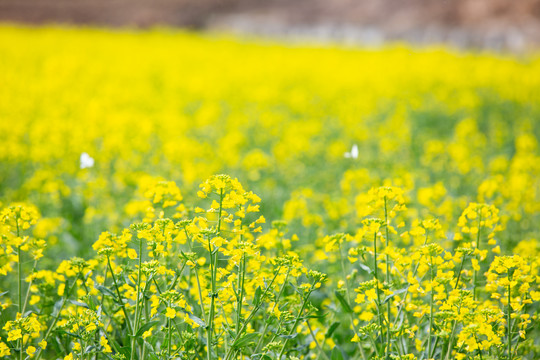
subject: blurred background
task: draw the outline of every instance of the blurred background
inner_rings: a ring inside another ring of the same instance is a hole
[[[540,45],[540,0],[302,0],[91,0],[0,0],[0,21],[45,24],[55,23],[83,25],[123,27],[142,27],[168,26],[270,36],[302,41],[327,41],[377,46],[386,41],[406,41],[415,44],[445,43],[462,48],[483,48],[493,50],[527,51]]]

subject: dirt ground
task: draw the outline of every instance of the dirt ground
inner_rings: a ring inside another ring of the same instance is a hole
[[[60,23],[123,27],[147,27],[162,25],[200,29],[216,29],[258,35],[364,43],[376,45],[387,40],[405,40],[420,44],[445,42],[461,47],[474,47],[519,51],[540,47],[540,0],[0,0],[0,22],[19,22],[35,24]]]

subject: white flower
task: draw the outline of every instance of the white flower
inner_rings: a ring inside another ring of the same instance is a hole
[[[351,151],[344,154],[345,158],[350,158],[357,159],[359,154],[358,146],[355,143],[352,147]]]
[[[80,155],[80,167],[81,169],[90,168],[94,166],[94,160],[88,153],[84,152]]]

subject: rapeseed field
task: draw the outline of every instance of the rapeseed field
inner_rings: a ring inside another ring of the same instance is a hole
[[[138,359],[275,360],[290,359],[511,360],[540,358],[540,147],[540,56],[459,51],[441,46],[418,48],[405,44],[389,44],[379,48],[309,45],[162,29],[140,31],[50,27],[30,28],[1,25],[0,36],[0,357],[11,359]]]

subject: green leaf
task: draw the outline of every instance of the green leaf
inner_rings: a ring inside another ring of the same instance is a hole
[[[150,342],[146,341],[144,341],[145,345],[150,351],[150,353],[155,353],[154,347]]]
[[[369,274],[373,274],[374,273],[372,269],[366,265],[361,263],[359,263],[360,268],[365,271]]]
[[[129,359],[131,356],[131,350],[129,346],[119,347],[119,352],[124,355],[126,359]]]
[[[271,360],[273,359],[269,356],[265,354],[257,353],[259,354],[253,354],[251,357],[251,359],[266,360]]]
[[[64,330],[56,330],[56,333],[60,334],[64,334],[80,339],[82,338],[78,335],[74,333],[69,332]]]
[[[85,281],[89,278],[92,273],[92,270],[90,270],[85,274],[84,279]]]
[[[260,287],[257,287],[257,288],[254,295],[253,304],[254,306],[258,306],[260,304],[261,298],[263,292]]]
[[[88,306],[92,309],[96,309],[97,307],[97,303],[96,305],[95,300],[97,298],[93,297],[88,297],[88,302],[87,300]]]
[[[386,303],[391,299],[397,295],[398,295],[407,291],[408,289],[408,287],[401,289],[395,291],[391,294],[386,297],[383,301],[382,304],[384,304]]]
[[[74,300],[69,300],[71,303],[77,306],[84,307],[82,308],[90,309],[90,308],[86,303]]]
[[[59,299],[54,305],[52,315],[53,317],[57,316],[64,304],[64,299]]]
[[[192,314],[188,313],[189,318],[195,322],[196,323],[203,328],[206,328],[207,325],[206,324],[203,320],[196,316]]]
[[[143,335],[142,334],[154,326],[160,323],[160,321],[151,321],[146,323],[140,327],[135,335],[135,337],[139,337]]]
[[[311,315],[300,317],[303,319],[316,319],[321,320],[325,318],[328,314],[326,313],[324,314],[319,314],[321,315],[315,314],[311,314]]]
[[[336,296],[346,313],[352,313],[352,310],[342,293],[336,290],[335,293]]]
[[[133,281],[132,281],[130,277],[124,273],[122,277],[123,278],[125,283],[131,286],[136,286],[136,283]]]
[[[250,334],[245,334],[245,335],[238,339],[233,343],[232,347],[241,348],[248,345],[250,343],[255,341],[259,335],[260,334],[254,333],[248,333]]]
[[[119,350],[121,346],[120,345],[114,338],[115,337],[111,337],[110,339],[109,337],[109,343],[116,352],[120,352],[120,350]]]
[[[344,360],[343,355],[339,348],[336,346],[332,349],[331,356],[331,360]]]
[[[298,289],[291,281],[288,281],[288,285],[292,287],[294,291],[300,295],[301,295],[304,293]]]
[[[112,297],[116,302],[116,296],[113,291],[106,287],[102,285],[96,285],[95,288],[103,294]]]
[[[325,335],[326,338],[330,338],[341,323],[339,322],[335,322],[331,324],[327,331]]]

